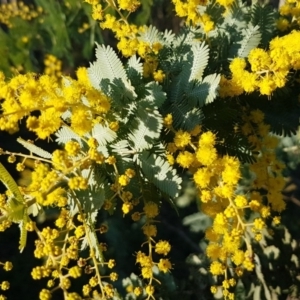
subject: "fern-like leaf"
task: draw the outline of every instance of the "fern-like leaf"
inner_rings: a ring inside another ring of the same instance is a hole
[[[140,58],[135,55],[134,55],[130,57],[127,63],[127,68],[129,69],[131,68],[135,70],[138,74],[142,76],[143,74],[143,65],[141,61],[140,62]]]
[[[139,107],[136,113],[136,118],[130,123],[130,128],[133,128],[128,136],[129,140],[132,141],[134,149],[138,150],[147,149],[151,148],[155,140],[159,138],[162,128],[162,118],[159,112],[155,109],[147,109],[146,104],[145,107]]]
[[[190,76],[189,81],[190,81],[195,79],[201,81],[202,79],[203,74],[208,62],[209,56],[209,48],[203,41],[202,43],[195,45],[192,46],[193,58],[193,62]]]
[[[82,148],[83,144],[81,137],[68,127],[66,126],[62,126],[55,134],[57,138],[56,137],[56,142],[61,145],[63,145],[72,140],[73,140],[77,141],[80,145]]]
[[[271,39],[272,39],[274,32],[276,32],[276,21],[274,20],[277,20],[275,11],[272,7],[271,5],[266,5],[256,4],[252,7],[251,14],[251,22],[253,26],[259,25],[261,36],[261,45],[262,47],[266,47]]]
[[[157,28],[152,25],[150,25],[145,31],[141,33],[138,39],[142,41],[146,42],[150,44],[152,44],[156,42],[161,41],[162,39],[161,33],[159,32]]]
[[[0,179],[2,182],[6,187],[13,195],[14,196],[10,198],[14,198],[17,202],[22,203],[24,203],[23,197],[19,189],[17,184],[10,174],[2,164],[0,162]]]
[[[163,92],[161,85],[157,84],[157,83],[152,81],[146,85],[146,96],[145,98],[147,102],[155,107],[156,107],[160,108],[165,101],[166,99],[166,94],[167,93]]]
[[[261,39],[261,34],[258,26],[256,25],[254,28],[251,24],[248,29],[243,30],[243,35],[244,37],[240,43],[240,47],[238,51],[238,56],[243,58],[248,56],[248,55],[252,49],[257,47],[260,43]]]
[[[201,108],[205,103],[207,96],[208,98],[210,85],[207,83],[200,82],[196,80],[189,82],[189,84],[187,87],[186,92],[186,96],[187,100],[192,106]]]
[[[124,82],[127,82],[127,76],[125,70],[121,61],[115,52],[112,47],[97,44],[96,52],[96,56],[97,60],[88,68],[88,73],[90,81],[94,88],[99,89],[101,81],[104,79],[108,79],[112,82],[116,78],[121,78]]]
[[[219,84],[221,77],[219,74],[210,74],[204,78],[202,82],[205,83],[209,84],[209,92],[205,100],[205,103],[209,103],[213,102],[217,95],[217,91],[219,87]]]
[[[115,132],[108,127],[100,124],[97,124],[93,127],[92,132],[92,137],[96,139],[98,141],[99,145],[100,146],[104,146],[113,141],[117,136],[116,132]]]
[[[26,141],[21,138],[17,138],[17,142],[19,142],[21,144],[28,150],[32,153],[33,153],[43,158],[50,159],[52,158],[52,154],[33,144],[34,143],[28,142]]]
[[[182,179],[176,174],[176,170],[171,167],[171,166],[165,158],[158,156],[154,154],[151,154],[147,151],[143,151],[138,157],[138,161],[144,174],[146,178],[156,186],[162,192],[173,198],[177,197],[181,187]]]
[[[162,38],[163,38],[164,42],[165,47],[166,46],[168,46],[172,45],[172,44],[175,39],[175,34],[170,30],[165,30],[165,31]]]

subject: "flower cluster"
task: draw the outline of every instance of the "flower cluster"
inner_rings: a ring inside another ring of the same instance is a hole
[[[290,72],[299,70],[300,47],[298,41],[300,37],[300,31],[292,31],[291,33],[284,36],[274,38],[270,43],[269,51],[259,48],[253,48],[250,52],[247,60],[243,58],[234,58],[230,64],[230,70],[232,74],[232,78],[230,79],[222,78],[220,94],[221,97],[232,97],[242,94],[243,92],[250,93],[258,90],[260,94],[270,96],[275,89],[285,87]],[[248,72],[248,63],[251,70]]]
[[[70,121],[70,125],[73,130],[80,135],[90,131],[98,116],[100,116],[108,112],[110,108],[110,102],[107,96],[92,87],[87,77],[87,72],[85,68],[80,68],[77,72],[78,80],[74,80],[70,78],[65,78],[63,82],[59,82],[53,77],[47,75],[43,75],[37,78],[34,74],[18,75],[7,82],[5,80],[4,75],[0,72],[0,92],[3,99],[5,99],[2,105],[3,112],[0,121],[0,128],[11,133],[18,131],[19,127],[19,121],[27,116],[26,125],[29,130],[35,132],[40,139],[45,139],[58,130],[62,125],[61,115],[71,109],[72,117]],[[34,111],[41,111],[39,117],[29,114]],[[83,97],[88,100],[86,104],[81,103]]]
[[[203,8],[208,4],[208,1],[189,1],[175,0],[171,0],[175,6],[175,12],[179,17],[186,18],[186,22],[192,26],[201,26],[206,34],[215,29],[215,24],[213,20],[213,16],[209,15]],[[217,0],[216,2],[225,8],[229,8],[234,1],[232,0]]]
[[[53,55],[46,55],[45,59],[44,60],[45,69],[44,70],[44,74],[50,76],[50,77],[54,77],[58,79],[60,79],[60,78],[62,74],[62,62]]]
[[[212,226],[206,230],[206,238],[209,242],[206,251],[207,256],[211,259],[210,271],[212,275],[224,277],[222,284],[224,297],[228,299],[234,299],[233,288],[236,283],[235,277],[241,276],[244,271],[253,271],[255,265],[252,257],[253,253],[251,244],[252,234],[258,242],[262,239],[263,231],[266,227],[266,220],[271,217],[271,209],[276,212],[281,212],[285,206],[281,194],[284,185],[284,181],[281,172],[283,168],[283,164],[276,160],[274,152],[270,150],[277,146],[278,139],[269,135],[269,127],[263,123],[264,117],[262,111],[256,110],[244,115],[244,124],[241,130],[259,152],[256,163],[250,164],[250,169],[253,173],[254,179],[253,188],[251,196],[235,193],[242,175],[240,161],[236,158],[228,155],[219,156],[216,149],[218,142],[216,134],[210,131],[203,132],[200,128],[196,128],[191,132],[172,130],[172,116],[166,115],[164,122],[165,126],[174,133],[174,139],[167,147],[169,161],[175,162],[192,173],[194,182],[198,190],[200,202],[199,206],[201,211],[212,218]],[[258,215],[252,222],[247,219],[247,212],[250,209]],[[268,191],[266,195],[259,193],[263,188]],[[211,291],[217,293],[217,287],[213,286]],[[265,201],[266,196],[268,200],[267,205]]]
[[[287,29],[292,29],[300,25],[300,14],[299,12],[300,4],[298,0],[289,0],[282,3],[284,4],[280,6],[279,11],[280,15],[282,16],[277,22],[277,26],[279,30],[284,31],[289,30]]]
[[[283,164],[277,160],[274,152],[278,139],[271,135],[262,110],[245,107],[237,100],[241,113],[238,117],[226,116],[225,128],[237,127],[236,134],[252,145],[255,162],[244,164],[235,154],[235,145],[225,153],[219,150],[230,144],[225,140],[234,133],[223,134],[221,126],[212,125],[219,115],[217,111],[234,99],[218,99],[256,92],[271,97],[274,90],[298,81],[288,75],[300,70],[300,32],[295,30],[286,35],[272,39],[268,49],[252,48],[247,58],[235,57],[230,64],[219,65],[218,70],[224,70],[217,95],[218,74],[209,75],[214,63],[208,64],[210,45],[214,50],[213,35],[219,21],[203,9],[210,1],[189,1],[173,0],[177,16],[186,18],[187,25],[203,28],[208,47],[201,47],[205,57],[192,60],[193,51],[185,50],[199,41],[196,33],[186,33],[167,45],[163,35],[153,34],[154,28],[129,24],[129,17],[142,4],[137,0],[85,0],[92,7],[92,16],[102,28],[111,30],[118,40],[117,47],[125,58],[132,57],[126,69],[121,61],[112,61],[105,71],[90,68],[90,79],[86,68],[79,68],[76,73],[77,79],[62,75],[62,62],[52,55],[46,56],[44,75],[19,74],[8,80],[0,71],[0,86],[1,106],[0,129],[12,134],[18,132],[21,123],[39,139],[50,140],[56,135],[59,146],[50,153],[30,141],[18,140],[31,154],[24,154],[0,150],[22,175],[30,168],[30,180],[19,186],[2,173],[1,180],[6,181],[8,190],[0,196],[0,231],[4,231],[14,223],[20,223],[22,241],[26,232],[36,234],[34,257],[43,261],[32,269],[31,275],[34,280],[47,280],[47,288],[42,289],[39,296],[41,300],[49,300],[57,289],[62,289],[65,299],[81,299],[80,295],[70,291],[75,279],[86,277],[86,283],[82,288],[83,298],[107,299],[118,297],[113,282],[118,280],[119,273],[110,271],[117,265],[114,259],[105,260],[103,253],[109,248],[100,238],[110,229],[99,211],[103,210],[105,215],[112,214],[119,209],[123,217],[130,216],[135,225],[140,224],[145,241],[136,253],[136,262],[140,268],[142,284],[131,288],[136,297],[144,295],[149,299],[155,299],[157,274],[164,275],[170,272],[172,265],[170,258],[171,244],[158,236],[161,200],[165,196],[176,197],[182,181],[177,172],[179,170],[189,177],[196,191],[198,208],[211,219],[211,226],[204,231],[207,242],[206,255],[210,260],[209,271],[217,280],[210,290],[215,294],[221,286],[225,299],[234,299],[234,289],[239,279],[244,273],[253,271],[255,267],[253,244],[261,241],[269,223],[278,224],[285,205],[281,194],[284,184],[282,174]],[[58,213],[52,227],[41,227],[31,218],[49,207],[57,209]],[[298,17],[298,1],[289,1],[281,10],[281,15]],[[233,4],[233,0],[217,0],[217,8],[226,15]],[[251,174],[251,186],[241,189],[239,185],[243,176],[243,167]],[[173,105],[179,114],[170,113],[163,102],[170,97],[168,93],[176,95]],[[103,47],[101,51],[111,58],[116,58],[110,49]],[[173,47],[179,53],[160,62],[162,55],[172,54]],[[9,271],[12,267],[10,262],[2,263],[4,270]],[[10,283],[3,281],[0,289],[7,290]],[[195,72],[201,73],[198,79],[188,79]],[[79,32],[86,30],[89,26],[85,22]],[[187,101],[196,104],[190,111]],[[185,39],[195,40],[185,47]],[[180,84],[187,85],[186,89],[179,89]],[[26,5],[18,4],[26,12]],[[195,70],[195,65],[204,70]],[[200,125],[203,113],[204,122]],[[210,121],[209,111],[213,115]]]
[[[84,1],[92,5],[93,11],[92,15],[95,20],[100,21],[100,27],[103,29],[108,29],[112,31],[118,41],[117,47],[124,57],[129,57],[138,54],[144,61],[144,77],[153,77],[155,81],[162,82],[166,76],[160,69],[156,69],[158,65],[157,56],[162,47],[160,40],[151,41],[143,34],[148,30],[147,26],[138,26],[134,24],[130,24],[127,19],[132,12],[136,11],[140,4],[138,0],[132,1],[127,0],[111,1],[107,1],[106,6],[104,9],[99,1],[88,0]],[[114,10],[119,18],[114,15],[107,12],[108,8],[110,8]]]
[[[36,8],[35,7],[26,5],[24,2],[20,1],[13,1],[9,3],[4,3],[0,4],[0,23],[4,24],[10,28],[13,26],[12,18],[20,18],[24,20],[29,21],[36,18],[43,13],[43,9],[40,6]]]

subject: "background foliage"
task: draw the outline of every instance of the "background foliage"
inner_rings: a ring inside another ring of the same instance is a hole
[[[89,61],[95,61],[94,53],[95,42],[109,44],[116,48],[116,42],[109,30],[101,30],[97,22],[92,19],[90,6],[80,1],[72,0],[60,2],[56,1],[37,0],[23,5],[19,2],[12,4],[11,18],[7,19],[7,6],[0,7],[0,69],[9,78],[15,74],[33,71],[39,73],[74,75],[76,69],[80,66],[87,66]],[[299,86],[292,89],[281,89],[273,94],[272,103],[262,100],[255,92],[243,98],[245,108],[251,101],[251,109],[257,108],[264,112],[273,133],[280,136],[284,134],[289,136],[282,139],[277,155],[285,162],[286,167],[284,173],[287,183],[284,192],[287,208],[282,214],[282,225],[278,228],[273,228],[273,239],[266,239],[264,247],[259,243],[254,244],[254,250],[260,257],[260,270],[256,268],[255,275],[250,272],[245,275],[237,287],[236,299],[245,299],[249,292],[249,299],[270,299],[267,292],[263,293],[264,286],[281,287],[282,293],[277,299],[285,299],[290,295],[298,296],[299,282],[297,278],[299,270],[299,215],[300,211],[299,198],[299,158],[298,131],[299,109],[298,105]],[[163,200],[158,220],[158,239],[167,240],[173,245],[170,259],[174,265],[171,273],[164,276],[158,275],[164,287],[156,297],[160,299],[213,299],[210,288],[214,281],[208,274],[209,263],[205,255],[204,231],[210,224],[210,220],[198,210],[196,189],[190,185],[190,176],[186,173],[183,177],[183,191],[173,204]],[[198,86],[195,82],[189,83],[190,73],[176,69],[176,65],[171,64],[177,56],[181,46],[178,41],[177,47],[166,47],[160,54],[162,63],[161,68],[176,78],[172,85],[164,87],[174,97],[167,100],[161,108],[165,115],[172,111],[178,127],[190,130],[202,119],[205,128],[215,128],[220,134],[228,137],[227,144],[219,145],[218,153],[233,154],[245,162],[252,162],[251,145],[239,136],[227,133],[228,128],[242,125],[239,116],[239,108],[235,101],[219,100],[206,107],[199,113],[190,113],[191,107],[179,107],[172,106],[188,89],[187,84],[193,85],[194,94],[188,96],[195,101],[189,105],[202,107],[205,103],[197,103],[198,95],[206,85]],[[116,286],[122,295],[126,294],[125,285],[139,280],[130,273],[140,274],[133,253],[143,242],[143,235],[139,228],[140,223],[123,217],[120,208],[114,215],[101,211],[100,220],[106,220],[109,230],[100,240],[110,245],[106,258],[114,258],[119,262],[115,269],[120,278],[128,277],[127,282],[117,281]],[[46,284],[46,280],[34,281],[29,275],[34,266],[41,262],[32,258],[34,239],[29,233],[27,246],[21,255],[16,252],[18,248],[19,230],[16,226],[1,233],[0,250],[0,259],[13,261],[14,273],[0,273],[0,281],[23,282],[16,288],[12,288],[6,292],[8,299],[17,299],[26,294],[29,299],[36,299],[39,292]],[[175,33],[181,30],[182,24],[178,17],[174,17],[173,6],[169,1],[157,0],[144,0],[136,14],[130,17],[135,24],[153,24],[162,30],[171,28]],[[253,15],[240,21],[255,26],[258,22],[262,29],[261,47],[265,47],[276,30],[268,28],[269,20],[275,17],[275,12],[270,8],[262,13],[259,7]],[[20,146],[15,142],[18,136],[34,139],[34,135],[25,130],[21,122],[21,133],[11,135],[1,132],[1,148],[14,152],[20,152]],[[53,225],[59,211],[50,208],[36,221],[44,226]],[[229,42],[226,35],[220,34],[218,43],[210,45],[216,54],[221,53]],[[209,57],[208,66],[203,77],[208,76],[215,67],[217,57],[213,55]],[[143,156],[139,158],[144,164],[154,165],[156,159]],[[74,291],[80,292],[85,276],[78,278],[78,285],[74,284]],[[140,147],[142,137],[136,137],[133,133],[132,142],[136,147]],[[141,119],[145,118],[143,112],[147,104],[142,104],[135,112],[141,113]],[[220,69],[230,73],[228,63],[220,64]],[[192,60],[186,60],[186,70],[192,70]],[[102,81],[102,89],[117,91]],[[240,48],[231,47],[232,58]],[[281,102],[283,95],[288,95],[290,102]],[[62,299],[63,295],[58,292],[52,299]],[[249,183],[246,179],[240,188],[245,189]],[[7,167],[15,178],[18,173]],[[16,7],[20,8],[20,15],[15,14]],[[36,144],[43,148],[45,144],[40,141]],[[244,51],[249,52],[251,47],[244,46]],[[52,145],[47,144],[47,149],[50,153]],[[211,102],[208,96],[201,99]],[[125,299],[135,299],[128,294]],[[20,180],[26,180],[25,172]],[[181,90],[176,90],[179,81]],[[162,187],[167,192],[171,193],[168,188]],[[192,47],[187,42],[186,47]]]

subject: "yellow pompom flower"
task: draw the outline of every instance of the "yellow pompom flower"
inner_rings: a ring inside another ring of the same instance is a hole
[[[190,143],[191,139],[191,135],[187,132],[185,132],[181,130],[177,131],[174,138],[174,142],[177,148],[182,148],[186,146]]]
[[[205,188],[209,185],[210,181],[212,175],[210,170],[207,168],[199,168],[195,173],[193,177],[194,178],[194,182],[201,188]]]
[[[145,204],[144,209],[143,209],[145,213],[148,218],[155,218],[159,213],[159,209],[157,204],[151,201]]]
[[[80,189],[84,190],[88,188],[88,184],[87,179],[84,178],[80,176],[76,176],[69,179],[68,185],[70,188],[71,189],[75,190]]]
[[[118,182],[121,186],[125,186],[129,184],[130,180],[128,176],[124,175],[121,175],[120,177],[119,175]]]
[[[159,254],[167,255],[171,249],[171,245],[166,241],[162,240],[158,242],[157,242],[155,246],[155,252]]]
[[[189,168],[192,163],[193,163],[194,159],[194,155],[191,153],[187,151],[183,151],[185,152],[180,152],[177,157],[176,160],[177,163],[184,168]]]
[[[254,229],[258,230],[262,230],[265,226],[265,222],[260,218],[256,218],[254,221]]]
[[[235,199],[234,200],[235,203],[238,208],[242,208],[247,205],[248,201],[247,200],[244,196],[240,195],[237,195]]]
[[[158,269],[163,272],[166,273],[172,268],[172,266],[171,262],[167,259],[160,259],[158,264],[157,265]]]
[[[161,83],[161,81],[162,83],[165,77],[165,75],[162,70],[158,70],[153,72],[153,76],[154,80]]]
[[[149,224],[147,224],[143,226],[143,232],[146,236],[151,237],[155,237],[157,234],[157,227],[155,225]]]
[[[217,158],[217,152],[215,148],[206,146],[202,147],[200,146],[196,153],[196,157],[199,162],[204,165],[207,166],[211,165]]]
[[[214,146],[216,141],[216,137],[214,133],[210,131],[209,131],[202,134],[201,135],[199,139],[199,147],[206,147],[210,148]]]
[[[163,122],[163,123],[165,127],[169,127],[171,126],[173,122],[173,118],[171,114],[168,114],[164,117]]]
[[[221,263],[217,261],[213,261],[210,266],[210,271],[212,274],[213,275],[220,275],[224,274],[226,268]]]

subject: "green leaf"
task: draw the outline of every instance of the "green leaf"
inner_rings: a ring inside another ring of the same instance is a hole
[[[273,37],[275,32],[276,32],[276,20],[278,20],[278,11],[276,14],[276,12],[271,5],[262,5],[257,3],[253,7],[252,5],[251,16],[251,22],[253,26],[259,25],[261,36],[261,46],[263,47],[267,47],[270,41]]]
[[[98,89],[100,88],[100,84],[103,79],[108,79],[111,83],[115,78],[120,78],[126,86],[130,86],[125,70],[121,61],[115,52],[112,47],[97,44],[96,52],[96,56],[97,60],[88,68],[88,73],[90,81],[94,88]]]
[[[196,79],[197,80],[201,81],[202,79],[203,74],[208,62],[209,56],[209,48],[204,41],[203,43],[197,44],[192,46],[193,58],[193,62],[190,76],[189,81]]]
[[[35,145],[31,142],[28,142],[22,139],[23,138],[18,138],[17,141],[18,142],[21,144],[28,150],[32,153],[33,153],[43,158],[50,159],[52,158],[52,154]]]
[[[86,220],[88,226],[87,227],[86,233],[82,241],[81,246],[81,250],[85,250],[88,246],[90,247],[90,251],[93,251],[95,254],[96,259],[101,263],[105,262],[104,261],[104,257],[100,247],[98,239],[96,233],[95,234],[94,221],[89,217],[87,217]]]
[[[20,234],[19,247],[20,252],[22,252],[26,246],[27,240],[27,234],[26,225],[28,221],[28,217],[27,214],[24,214],[23,219],[24,220],[19,223],[20,230]]]
[[[162,36],[160,32],[159,32],[157,28],[152,25],[148,26],[145,31],[139,34],[141,35],[138,38],[139,40],[144,41],[148,43],[152,44],[156,42],[158,42],[162,40]]]
[[[157,156],[156,154],[152,154],[148,151],[144,151],[137,156],[137,161],[141,168],[143,172],[145,177],[157,187],[158,187],[160,191],[164,193],[173,198],[177,197],[179,192],[181,188],[182,179],[177,175],[176,170],[172,168],[172,167],[164,157]]]
[[[219,87],[219,84],[221,77],[219,74],[210,74],[203,79],[202,83],[206,83],[209,84],[209,92],[205,100],[205,103],[209,103],[213,102],[217,95],[217,91]]]
[[[100,146],[104,146],[111,142],[115,140],[117,136],[116,132],[115,132],[108,127],[101,124],[95,124],[95,125],[92,130],[92,137],[96,139],[98,141],[99,145]]]
[[[133,144],[133,148],[138,151],[151,148],[152,146],[160,136],[162,128],[162,121],[163,123],[162,117],[157,109],[147,108],[147,103],[145,100],[144,102],[140,101],[139,103],[140,107],[136,110],[136,117],[130,122],[129,127],[131,132],[128,136],[128,138]]]
[[[166,94],[162,89],[161,85],[158,84],[158,83],[151,81],[153,82],[149,82],[146,86],[146,95],[145,99],[149,104],[153,104],[154,107],[160,108],[165,101],[166,99]]]
[[[26,207],[24,203],[20,202],[14,197],[10,197],[7,202],[8,212],[8,216],[10,220],[16,223],[17,223],[23,220],[26,209]]]
[[[261,34],[259,28],[260,27],[256,25],[255,27],[251,25],[248,27],[250,28],[244,29],[242,33],[244,37],[243,39],[240,43],[240,47],[238,51],[238,56],[243,58],[248,56],[248,55],[252,49],[256,48],[259,44],[261,40]]]
[[[80,136],[76,134],[73,130],[66,126],[62,126],[55,134],[56,138],[57,137],[55,141],[59,144],[62,145],[63,145],[72,140],[73,140],[77,141],[80,145],[81,147],[83,146],[83,142]]]
[[[135,70],[137,73],[138,74],[141,76],[143,75],[143,65],[141,61],[140,62],[140,57],[137,57],[136,55],[132,55],[127,62],[126,70],[131,69]]]
[[[190,84],[187,86],[186,97],[188,102],[191,103],[192,106],[196,106],[200,108],[205,104],[205,101],[209,94],[209,89],[210,87],[208,83],[198,82],[200,81],[194,80],[188,83]]]
[[[23,197],[18,187],[18,186],[10,174],[2,164],[0,162],[0,179],[6,187],[13,195],[13,197],[10,197],[16,200],[13,200],[23,204],[24,202]]]

